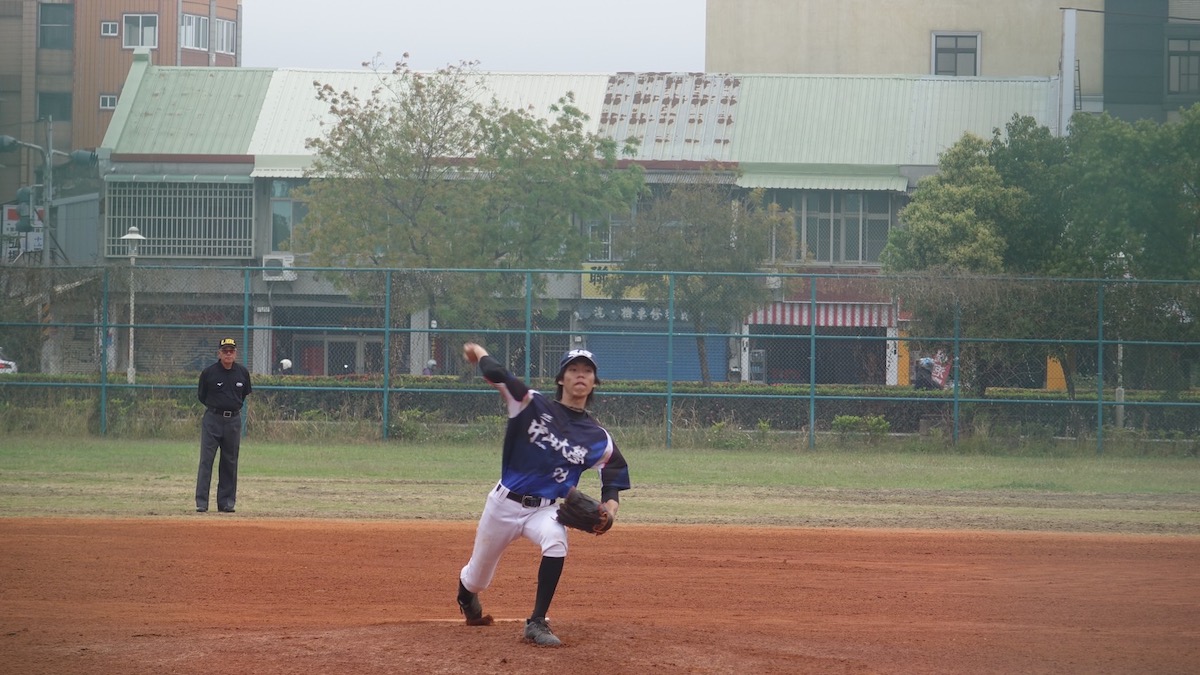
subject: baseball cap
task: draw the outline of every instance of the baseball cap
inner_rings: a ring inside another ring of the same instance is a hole
[[[561,377],[567,365],[576,360],[585,360],[590,364],[595,372],[596,376],[595,380],[596,384],[600,384],[600,379],[598,373],[598,368],[593,353],[584,349],[574,349],[565,353],[560,362],[560,367],[556,379]]]
[[[219,349],[230,348],[236,348],[238,343],[232,338],[223,338],[219,344]]]

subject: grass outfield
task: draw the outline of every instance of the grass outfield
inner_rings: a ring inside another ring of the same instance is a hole
[[[880,450],[728,449],[626,448],[635,487],[624,495],[620,520],[642,523],[725,523],[739,525],[993,529],[1200,534],[1200,460],[1187,457],[1028,457]],[[242,446],[237,517],[464,520],[477,518],[486,489],[498,478],[499,441],[467,445],[368,443],[346,445],[266,443],[248,439]],[[198,442],[8,436],[0,438],[0,513],[9,516],[121,517],[195,516],[192,496],[198,452]],[[580,487],[597,494],[598,477],[589,471]]]

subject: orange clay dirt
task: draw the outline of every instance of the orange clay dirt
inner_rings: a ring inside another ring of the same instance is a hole
[[[532,605],[538,552],[524,540],[509,549],[491,589],[481,595],[485,611],[498,619],[491,627],[465,627],[454,602],[458,571],[469,554],[475,523],[257,519],[240,513],[138,520],[0,518],[0,670],[7,673],[256,673],[523,673],[1180,673],[1200,670],[1200,536],[619,525],[603,538],[571,533],[572,550],[549,619],[565,646],[541,649],[521,642],[521,623]]]

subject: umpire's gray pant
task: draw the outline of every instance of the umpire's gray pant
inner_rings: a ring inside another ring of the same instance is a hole
[[[217,503],[219,510],[234,510],[236,499],[238,455],[240,447],[241,420],[240,415],[225,417],[208,409],[202,417],[199,465],[196,488],[196,509],[207,510],[208,506],[213,463],[219,446],[220,454],[218,473]]]

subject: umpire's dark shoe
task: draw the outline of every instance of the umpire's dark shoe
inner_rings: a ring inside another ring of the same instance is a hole
[[[236,510],[232,507],[228,507],[230,508],[218,508],[219,512],[226,513],[234,513],[235,511]]]
[[[478,595],[471,593],[466,599],[460,594],[457,600],[461,613],[464,615],[466,624],[472,626],[485,626],[493,624],[493,618],[490,614],[484,616]]]
[[[554,647],[561,646],[562,642],[552,631],[549,626],[546,619],[540,617],[538,618],[527,619],[524,630],[524,639],[539,646]]]
[[[197,513],[204,513],[208,511],[207,507],[197,507],[196,510]]]

